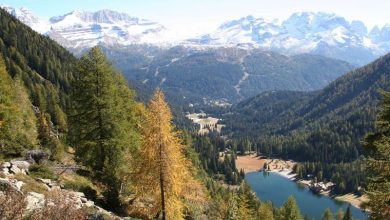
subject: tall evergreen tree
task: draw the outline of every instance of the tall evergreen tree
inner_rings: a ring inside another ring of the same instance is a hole
[[[378,131],[376,133],[367,135],[365,142],[365,146],[369,153],[369,157],[367,163],[367,168],[369,175],[366,191],[369,197],[369,201],[367,205],[371,212],[370,216],[374,219],[387,219],[390,215],[390,92],[381,91],[383,98],[381,104],[381,108],[376,122]]]
[[[353,220],[352,214],[351,213],[350,206],[348,206],[348,207],[345,214],[344,213],[343,220]]]
[[[138,136],[135,127],[136,123],[134,105],[133,92],[128,88],[124,79],[115,71],[102,52],[98,47],[94,47],[87,54],[80,58],[75,68],[71,95],[72,107],[69,113],[70,128],[69,133],[69,140],[76,148],[76,154],[79,160],[93,171],[98,179],[102,180],[107,185],[109,198],[118,198],[121,186],[123,182],[122,175],[125,169],[124,154],[131,152],[135,147],[138,140]]]

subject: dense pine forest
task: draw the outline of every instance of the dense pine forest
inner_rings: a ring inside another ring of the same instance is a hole
[[[371,211],[372,219],[386,219],[389,215],[389,154],[388,150],[390,95],[386,92],[379,94],[378,89],[390,90],[388,75],[390,66],[390,54],[335,81],[323,90],[311,93],[297,92],[267,92],[234,106],[230,112],[213,110],[224,118],[227,125],[222,134],[211,132],[206,135],[199,135],[194,127],[182,114],[183,108],[169,105],[162,90],[157,89],[151,94],[138,94],[131,88],[121,72],[115,69],[100,47],[94,47],[79,57],[73,55],[48,37],[40,35],[0,8],[0,162],[27,159],[32,162],[27,172],[16,173],[9,179],[25,183],[18,189],[3,181],[7,174],[1,174],[0,217],[6,219],[114,219],[125,217],[144,219],[268,219],[292,220],[311,219],[300,211],[294,198],[290,196],[280,208],[269,202],[259,200],[244,179],[245,173],[236,166],[236,155],[248,151],[256,151],[260,154],[301,161],[294,169],[300,178],[315,173],[319,179],[337,182],[337,193],[362,191],[358,187],[363,186],[371,200],[366,205]],[[98,208],[79,207],[70,203],[70,192],[82,192],[85,200],[92,201]],[[24,201],[32,192],[41,194],[47,199],[45,204],[33,210]],[[323,219],[352,219],[349,207],[344,214],[340,209],[336,216],[324,207]],[[58,182],[61,189],[49,190],[40,183],[48,179]],[[377,103],[381,103],[380,113],[375,127]],[[64,168],[59,173],[57,168]]]

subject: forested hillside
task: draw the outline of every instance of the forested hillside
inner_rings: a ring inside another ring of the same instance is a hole
[[[163,48],[139,45],[120,48],[116,47],[105,47],[104,51],[117,68],[121,70],[132,85],[139,91],[149,91],[160,86],[167,95],[168,100],[172,103],[179,105],[187,105],[191,103],[195,105],[214,104],[217,100],[232,103],[254,96],[263,91],[283,90],[302,91],[310,91],[321,89],[334,79],[351,70],[353,66],[345,62],[316,55],[305,54],[293,56],[286,56],[273,52],[269,52],[256,49],[247,50],[239,48],[209,48],[201,49],[178,46],[170,48]]]
[[[379,100],[379,89],[389,90],[390,55],[387,55],[364,67],[357,69],[338,79],[322,90],[310,93],[268,92],[233,106],[231,116],[227,115],[227,125],[226,132],[234,131],[234,136],[256,135],[269,136],[291,139],[296,138],[298,142],[280,151],[276,148],[274,152],[283,154],[283,151],[290,151],[290,156],[300,159],[309,158],[314,161],[330,161],[355,160],[354,154],[350,154],[351,158],[343,155],[335,156],[329,155],[329,158],[325,158],[324,150],[330,150],[328,154],[332,152],[331,148],[346,153],[360,150],[359,143],[364,134],[373,130],[376,107]],[[298,152],[309,153],[306,149],[304,142],[315,144],[316,155],[302,155],[298,156]],[[291,151],[297,151],[296,156],[292,156]]]
[[[38,140],[34,145],[42,145],[53,149],[60,148],[60,144],[57,140],[58,132],[63,132],[67,130],[67,123],[65,111],[69,103],[70,80],[72,79],[72,68],[73,64],[76,60],[69,52],[47,37],[38,34],[2,9],[0,9],[0,50],[3,57],[6,69],[12,78],[19,79],[20,82],[26,87],[28,95],[34,108],[34,112],[37,117]],[[20,150],[14,152],[15,155],[21,154]],[[24,146],[30,148],[33,146]]]
[[[272,155],[304,162],[316,162],[311,164],[307,164],[300,170],[302,176],[312,173],[324,172],[323,176],[328,180],[332,179],[336,182],[344,181],[344,188],[339,190],[344,192],[346,181],[349,185],[347,190],[357,190],[357,186],[364,180],[362,160],[350,165],[339,164],[356,160],[364,153],[361,142],[365,134],[374,130],[374,122],[377,110],[377,105],[380,99],[379,89],[390,90],[390,53],[372,63],[349,73],[336,80],[322,90],[315,92],[298,94],[282,92],[263,93],[253,98],[238,104],[232,107],[232,114],[225,114],[227,126],[224,133],[240,139],[244,137],[249,138],[253,144],[253,148],[268,155]],[[347,175],[345,170],[350,170],[351,175]],[[333,175],[344,173],[343,177]]]

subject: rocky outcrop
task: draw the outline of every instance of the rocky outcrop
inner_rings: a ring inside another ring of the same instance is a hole
[[[42,194],[41,194],[34,192],[29,192],[26,197],[27,205],[26,210],[29,212],[34,211],[32,210],[38,209],[43,207],[45,202],[45,196]]]
[[[9,174],[16,174],[21,173],[26,174],[27,171],[28,173],[28,169],[30,165],[30,163],[26,161],[20,160],[14,160],[16,161],[6,162],[1,165],[1,170],[4,174],[8,175]]]
[[[44,194],[39,193],[35,192],[23,192],[22,187],[28,183],[20,181],[15,178],[15,174],[21,173],[27,175],[28,175],[28,168],[30,167],[30,163],[26,161],[22,160],[14,160],[16,161],[5,162],[0,165],[0,174],[5,178],[0,178],[0,196],[4,195],[11,190],[19,192],[25,199],[26,205],[25,212],[30,213],[37,209],[41,209],[48,205],[48,201],[50,204],[50,197],[46,198],[46,193]],[[50,179],[37,178],[34,180],[45,186],[48,192],[53,192],[56,194],[62,194],[65,199],[66,197],[65,203],[74,205],[78,209],[84,207],[88,207],[94,213],[100,215],[100,214],[113,217],[114,219],[118,219],[113,213],[109,212],[98,206],[93,201],[86,198],[85,194],[81,192],[77,192],[65,189],[57,181]]]

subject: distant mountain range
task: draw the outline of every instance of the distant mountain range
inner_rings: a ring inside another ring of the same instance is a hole
[[[61,16],[53,17],[48,20],[42,20],[35,16],[26,8],[15,9],[10,7],[3,7],[8,12],[33,29],[38,32],[49,36],[67,48],[80,49],[92,47],[100,44],[107,45],[120,45],[141,44],[145,43],[150,44],[162,44],[167,39],[173,39],[174,37],[168,29],[159,23],[143,19],[132,17],[127,14],[108,10],[101,10],[96,12],[74,11]]]
[[[363,22],[357,20],[350,22],[344,18],[334,14],[321,12],[316,13],[310,12],[301,12],[292,14],[289,18],[283,21],[274,20],[270,21],[263,18],[257,18],[249,16],[226,22],[213,32],[188,39],[178,39],[174,31],[157,22],[133,17],[127,14],[109,10],[103,10],[95,12],[74,11],[67,14],[45,20],[40,19],[34,15],[26,8],[16,9],[9,7],[3,6],[7,11],[38,32],[48,35],[64,46],[75,51],[98,45],[112,45],[150,44],[167,47],[181,45],[189,47],[233,47],[238,46],[265,49],[288,55],[307,53],[315,54],[343,60],[356,65],[363,65],[390,51],[390,23],[381,28],[376,26],[369,31]]]
[[[162,46],[158,42],[150,43],[154,40],[163,40],[162,36],[170,30],[157,23],[131,17],[125,14],[107,10],[98,11],[94,13],[86,12],[74,12],[61,16],[52,18],[46,22],[41,21],[26,9],[20,9],[4,8],[11,14],[34,29],[51,37],[72,51],[77,53],[95,45],[100,45],[116,67],[122,71],[132,85],[142,94],[148,94],[157,87],[162,87],[171,103],[188,106],[219,105],[234,103],[266,91],[290,90],[295,91],[311,91],[321,89],[333,80],[354,68],[355,66],[343,61],[317,55],[309,54],[283,55],[279,53],[254,47],[240,46],[207,46],[192,43],[190,47],[187,40],[178,45],[168,45]],[[151,42],[146,44],[141,42]]]
[[[347,61],[356,64],[365,64],[390,50],[390,25],[387,25],[380,29],[376,26],[370,32],[362,21],[355,21],[349,22],[344,18],[333,14],[320,12],[316,13],[310,12],[299,12],[291,15],[287,20],[281,21],[276,20],[268,21],[262,18],[257,18],[250,16],[224,23],[214,32],[188,41],[203,45],[250,45],[287,54],[312,53],[326,56]]]
[[[256,95],[261,92],[286,90],[299,91],[311,91],[320,89],[327,85],[333,80],[354,68],[355,67],[346,62],[317,55],[305,54],[286,56],[275,52],[265,51],[258,49],[226,48],[211,48],[204,50],[179,46],[168,48],[164,48],[152,46],[148,47],[135,45],[119,48],[104,48],[106,54],[116,67],[122,71],[129,81],[137,90],[148,89],[152,90],[157,87],[162,88],[172,103],[190,105],[217,104],[223,102],[233,103]]]

